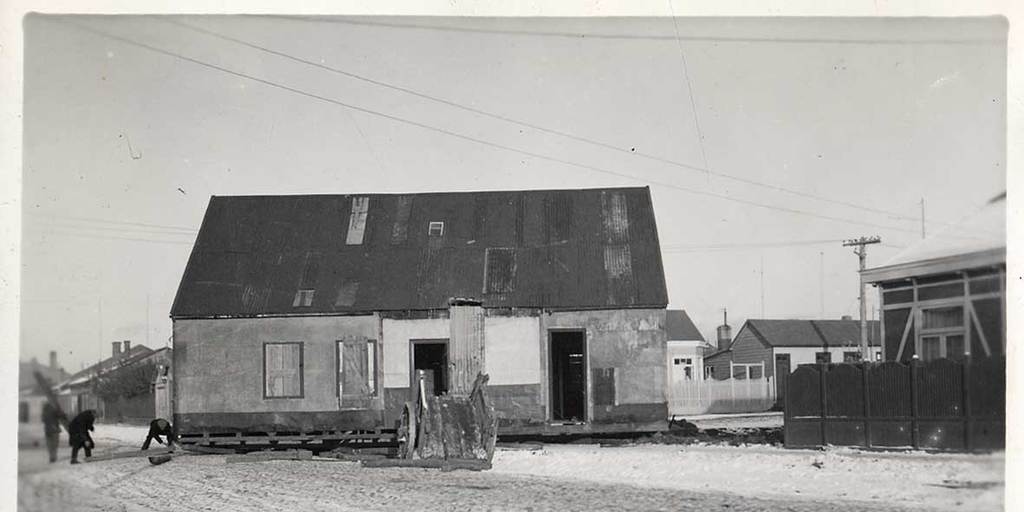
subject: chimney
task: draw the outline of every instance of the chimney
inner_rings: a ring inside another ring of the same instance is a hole
[[[123,351],[126,355],[130,352],[131,344],[130,340],[124,340],[123,343]]]
[[[851,315],[843,315],[841,318],[841,320],[846,321],[851,321],[853,320]]]
[[[116,357],[120,356],[121,352],[121,342],[112,342],[112,357]]]
[[[49,353],[49,367],[54,370],[58,369],[57,358],[57,352],[53,350],[52,349]]]
[[[723,349],[727,348],[731,342],[731,328],[728,324],[727,319],[727,310],[723,309],[723,324],[717,328],[717,349]]]

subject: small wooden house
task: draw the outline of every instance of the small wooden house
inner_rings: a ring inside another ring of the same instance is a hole
[[[394,428],[418,370],[430,371],[433,393],[467,393],[478,371],[490,375],[488,390],[499,416],[502,434],[647,430],[661,429],[666,422],[665,327],[666,288],[651,197],[647,188],[540,191],[235,197],[213,197],[209,205],[172,308],[175,423],[183,434],[355,431]]]
[[[802,364],[860,361],[860,322],[853,319],[825,320],[771,319],[749,319],[742,326],[730,346],[732,369],[733,377],[752,378],[766,377],[774,380],[776,399],[781,403],[785,397],[786,376]],[[881,352],[878,333],[879,321],[868,321],[868,343],[874,358],[880,357]]]

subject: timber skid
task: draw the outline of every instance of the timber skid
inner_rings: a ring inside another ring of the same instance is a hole
[[[377,430],[333,431],[310,431],[306,432],[288,431],[250,431],[225,433],[204,431],[205,432],[179,434],[179,442],[184,447],[198,446],[200,447],[233,449],[237,452],[259,451],[269,449],[308,449],[314,452],[328,451],[341,447],[354,448],[391,448],[397,446],[395,430],[378,429]]]

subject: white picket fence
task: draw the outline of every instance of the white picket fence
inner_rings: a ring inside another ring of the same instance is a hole
[[[764,376],[763,367],[756,371],[731,372],[732,375],[754,375],[758,378],[731,378],[722,380],[708,379],[680,380],[671,382],[668,405],[670,415],[688,415],[761,412],[769,410],[775,404],[775,392],[774,379]]]

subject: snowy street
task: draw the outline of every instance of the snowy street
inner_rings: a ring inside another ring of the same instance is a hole
[[[477,473],[402,468],[370,469],[349,461],[283,461],[229,464],[219,455],[186,455],[159,466],[150,466],[145,459],[124,459],[71,466],[67,464],[68,450],[62,447],[60,464],[47,465],[44,449],[27,446],[19,451],[19,510],[32,511],[67,509],[92,511],[239,510],[564,510],[675,509],[728,510],[996,510],[1002,507],[1003,454],[979,455],[904,453],[867,453],[840,449],[825,451],[787,450],[768,446],[642,445],[603,448],[596,445],[544,445],[543,450],[501,449],[495,455],[494,470]],[[146,432],[140,427],[97,425],[97,453],[135,449]]]

